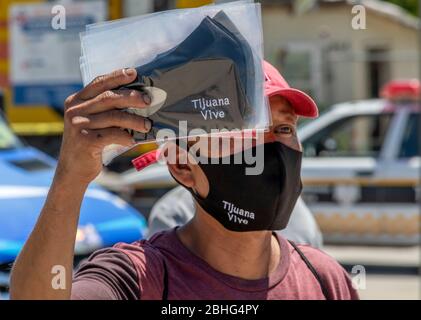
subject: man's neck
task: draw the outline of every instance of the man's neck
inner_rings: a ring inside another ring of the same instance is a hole
[[[204,260],[213,268],[222,273],[241,278],[251,280],[261,279],[267,277],[277,266],[280,260],[281,254],[278,240],[274,237],[270,231],[244,232],[233,232],[226,229],[219,224],[215,219],[198,207],[195,217],[187,224],[177,230],[177,234],[182,243],[191,251]]]

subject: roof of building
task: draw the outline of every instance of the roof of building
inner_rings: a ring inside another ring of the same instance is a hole
[[[407,27],[416,29],[420,28],[420,24],[415,16],[413,16],[407,12],[399,6],[389,2],[377,0],[319,0],[314,2],[313,10],[319,8],[330,4],[335,5],[343,3],[350,6],[359,5],[363,5],[367,10],[379,15],[389,18]],[[292,1],[286,0],[267,0],[262,2],[263,4],[282,5],[292,5]],[[305,8],[311,8],[311,5],[306,5]]]
[[[361,4],[367,9],[372,11],[377,14],[390,18],[408,27],[418,29],[420,25],[417,18],[411,15],[407,12],[401,7],[392,3],[384,1],[374,0],[363,0],[359,1],[355,0],[347,0],[346,2],[351,5]],[[333,0],[327,0],[330,1],[335,1]]]

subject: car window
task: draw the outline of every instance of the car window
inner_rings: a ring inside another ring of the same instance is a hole
[[[382,114],[350,116],[339,120],[324,128],[304,141],[303,144],[304,155],[310,157],[377,157],[381,149],[392,115],[391,113],[386,113]]]
[[[404,158],[414,157],[420,155],[420,142],[419,138],[420,126],[419,128],[420,115],[415,113],[410,115],[403,137],[402,143],[399,154],[399,157]]]
[[[15,148],[19,146],[20,145],[19,141],[16,136],[15,136],[7,125],[0,113],[0,150],[7,149]]]

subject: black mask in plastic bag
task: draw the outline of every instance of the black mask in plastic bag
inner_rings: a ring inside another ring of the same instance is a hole
[[[152,131],[147,134],[136,133],[135,139],[139,140],[155,139],[157,130],[164,128],[168,128],[174,131],[177,136],[184,136],[192,129],[200,128],[209,133],[213,129],[243,129],[251,115],[250,102],[254,102],[256,91],[254,82],[255,74],[255,66],[250,46],[226,15],[221,10],[214,18],[206,17],[194,31],[183,41],[179,45],[168,51],[160,54],[150,63],[136,68],[138,76],[134,82],[122,87],[149,92],[152,96],[152,105],[145,109],[129,109],[133,112],[151,119],[153,123]],[[187,121],[187,132],[179,132],[179,121]]]

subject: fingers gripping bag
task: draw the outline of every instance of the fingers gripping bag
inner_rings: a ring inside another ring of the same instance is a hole
[[[83,80],[85,85],[98,76],[120,68],[133,67],[137,72],[137,78],[131,83],[115,89],[130,89],[148,93],[151,99],[151,104],[144,108],[128,108],[124,110],[152,120],[152,128],[148,133],[132,132],[137,144],[161,140],[162,136],[176,138],[219,132],[246,130],[266,129],[270,123],[268,105],[263,93],[264,74],[262,69],[263,51],[260,5],[249,1],[236,1],[217,5],[212,5],[190,9],[180,9],[161,12],[88,26],[86,31],[81,34],[82,54],[80,61]],[[115,157],[128,150],[122,146],[110,145],[105,148],[103,154],[103,164],[108,164]]]

